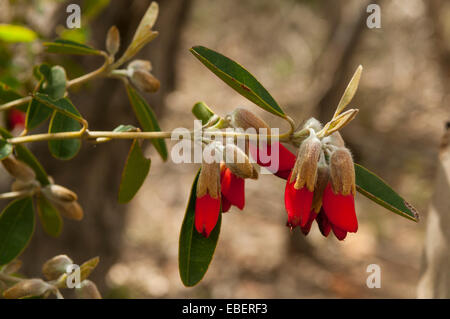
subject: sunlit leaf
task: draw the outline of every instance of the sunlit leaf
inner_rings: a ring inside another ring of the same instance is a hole
[[[61,233],[63,222],[59,212],[44,196],[37,196],[37,209],[40,220],[44,230],[47,234],[53,237],[58,237]]]
[[[146,178],[150,169],[151,160],[146,158],[143,153],[138,140],[133,140],[122,174],[122,177],[119,190],[118,199],[119,203],[126,203],[130,201],[135,195],[138,191],[142,185]]]
[[[196,46],[190,49],[191,53],[205,65],[209,69],[233,89],[257,105],[269,112],[281,117],[285,117],[283,110],[265,88],[260,84],[256,78],[240,65],[234,61],[226,57],[219,53],[202,46]]]
[[[92,48],[86,45],[68,40],[58,39],[52,42],[44,42],[43,45],[45,46],[48,53],[64,54],[83,55],[102,55],[101,51]]]
[[[355,163],[356,184],[358,192],[364,195],[378,204],[388,209],[397,214],[417,222],[419,219],[419,215],[415,208],[401,197],[379,177],[362,166]]]
[[[127,85],[126,88],[128,95],[129,99],[135,114],[143,130],[149,132],[157,131],[161,131],[155,115],[153,111],[145,100],[131,85]],[[167,160],[168,154],[166,144],[164,139],[152,139],[151,141],[154,146],[165,162]]]
[[[219,216],[218,222],[208,238],[206,238],[197,232],[194,226],[195,216],[196,190],[199,173],[197,175],[192,186],[189,202],[187,207],[180,234],[179,243],[179,270],[180,276],[184,285],[190,287],[196,285],[204,276],[212,260],[219,236],[221,224],[221,213]]]
[[[10,42],[14,43],[15,42],[32,42],[37,38],[37,34],[32,30],[23,26],[7,24],[0,24],[0,41]]]
[[[3,211],[0,216],[0,266],[10,262],[20,255],[27,246],[34,232],[35,220],[32,201],[32,197],[25,197],[27,198],[18,199],[10,203]]]

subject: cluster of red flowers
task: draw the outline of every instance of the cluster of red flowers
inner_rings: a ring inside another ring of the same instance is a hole
[[[354,202],[355,190],[355,175],[352,157],[338,132],[322,139],[317,138],[313,127],[306,127],[310,133],[308,137],[301,142],[297,157],[278,141],[276,145],[249,143],[249,153],[259,165],[271,169],[273,161],[278,161],[277,169],[270,171],[275,175],[286,180],[285,197],[285,205],[288,217],[287,226],[292,229],[298,226],[306,236],[309,232],[315,219],[322,234],[327,237],[331,230],[339,240],[343,240],[349,232],[356,232],[358,228]],[[220,211],[227,212],[232,204],[242,210],[245,204],[245,178],[255,178],[255,174],[243,174],[243,167],[225,162],[220,165],[216,163],[210,164],[203,163],[197,186],[197,194],[195,218],[195,224],[197,231],[207,237],[216,225]],[[233,127],[239,127],[245,129],[250,127],[271,129],[263,121],[248,111],[238,108],[232,115],[230,123]],[[261,152],[270,158],[269,162],[263,162],[260,157]],[[278,149],[278,158],[270,155],[271,149]],[[314,126],[319,122],[313,120]]]

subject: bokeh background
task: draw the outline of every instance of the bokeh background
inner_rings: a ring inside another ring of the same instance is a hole
[[[324,122],[330,118],[348,81],[359,64],[364,66],[360,87],[350,106],[360,108],[359,116],[342,133],[357,162],[376,172],[417,208],[422,222],[415,223],[390,212],[357,194],[356,201],[360,229],[340,243],[332,236],[323,239],[316,224],[306,238],[297,230],[291,233],[285,225],[284,181],[269,175],[262,175],[259,181],[246,181],[246,206],[243,212],[233,207],[224,217],[221,234],[214,259],[203,281],[194,288],[184,288],[178,274],[178,237],[192,181],[198,168],[195,164],[175,165],[170,160],[164,164],[150,145],[146,151],[152,159],[152,166],[146,182],[133,201],[127,205],[116,204],[116,195],[128,145],[126,141],[116,141],[100,146],[85,145],[77,158],[69,162],[59,162],[50,157],[45,143],[32,145],[57,183],[69,186],[78,192],[87,217],[81,222],[66,221],[62,236],[56,240],[49,238],[38,228],[32,243],[23,256],[27,275],[37,276],[44,260],[64,252],[79,262],[99,254],[102,263],[93,275],[105,297],[132,298],[415,298],[421,269],[427,212],[433,193],[440,141],[445,131],[445,122],[450,119],[449,94],[450,3],[446,1],[405,0],[377,1],[381,8],[381,29],[368,29],[366,6],[375,1],[251,0],[160,0],[160,18],[155,27],[161,34],[139,56],[152,61],[155,74],[163,84],[158,94],[146,96],[157,111],[162,129],[193,126],[192,105],[202,100],[222,116],[238,107],[245,107],[263,117],[271,126],[286,130],[286,124],[261,110],[228,87],[195,59],[187,50],[194,45],[203,45],[225,54],[243,65],[257,77],[289,115],[299,124],[313,116]],[[67,2],[44,0],[27,1],[0,0],[0,23],[19,23],[34,29],[45,39],[67,37],[103,48],[105,35],[110,25],[118,25],[124,48],[150,1],[69,1],[82,5],[83,29],[68,32],[64,27]],[[26,94],[32,87],[31,66],[44,61],[63,65],[71,78],[102,63],[92,58],[46,56],[38,42],[29,44],[0,44],[0,79]],[[124,90],[115,80],[98,80],[70,94],[73,101],[89,121],[91,129],[110,130],[120,124],[136,124]],[[369,289],[366,285],[368,264],[379,264],[382,272],[381,289]],[[2,171],[2,189],[8,188],[9,181]]]

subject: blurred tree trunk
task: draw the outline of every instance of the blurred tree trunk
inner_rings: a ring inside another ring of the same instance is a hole
[[[78,264],[94,256],[100,256],[100,264],[91,277],[103,291],[105,287],[105,276],[109,268],[119,257],[125,223],[127,206],[117,204],[117,194],[122,170],[130,143],[129,141],[112,141],[98,146],[85,143],[77,157],[67,163],[51,158],[45,144],[35,145],[35,151],[56,183],[67,186],[77,192],[85,213],[84,219],[80,222],[66,220],[62,234],[59,238],[53,239],[42,233],[42,228],[38,225],[35,236],[23,257],[25,270],[28,275],[38,275],[43,262],[54,255],[67,254]],[[175,60],[181,30],[186,19],[191,0],[159,0],[160,14],[154,29],[159,31],[159,36],[139,53],[139,58],[152,60],[154,74],[161,82],[161,88],[159,92],[146,98],[159,116],[163,113],[165,96],[175,87]],[[137,124],[121,81],[106,79],[102,79],[91,83],[78,93],[70,93],[74,103],[89,122],[89,128],[93,130],[111,130],[120,124]],[[129,43],[140,20],[151,1],[133,0],[135,1],[112,1],[109,7],[104,10],[92,25],[92,45],[104,49],[105,37],[110,26],[115,25],[119,28],[121,35],[121,53]],[[82,58],[82,64],[89,70],[96,68],[101,61],[93,61],[92,57]],[[65,6],[58,10],[61,22],[66,20]]]
[[[427,220],[427,225],[425,245],[422,268],[422,275],[420,279],[417,291],[418,298],[450,298],[450,196],[450,122],[447,122],[447,130],[442,141],[436,178],[435,191],[432,201]],[[448,99],[450,92],[450,45],[448,42],[448,37],[441,13],[446,12],[443,7],[449,4],[439,0],[432,0],[427,1],[428,17],[433,27],[434,35],[433,39],[441,74],[443,86],[446,91],[447,95],[442,102],[444,105],[448,104]]]
[[[419,282],[417,293],[419,298],[450,298],[450,217],[450,121],[447,125],[447,131],[442,141],[436,180],[435,191],[432,201],[427,220],[427,224],[424,256],[423,273]]]

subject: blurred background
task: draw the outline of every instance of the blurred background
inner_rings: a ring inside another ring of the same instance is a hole
[[[289,115],[299,124],[313,116],[324,122],[329,120],[351,76],[360,63],[364,68],[360,86],[351,106],[361,109],[358,116],[342,133],[357,162],[375,172],[415,206],[421,215],[421,222],[415,223],[390,212],[357,194],[356,201],[360,229],[340,243],[331,234],[328,239],[321,236],[316,224],[306,238],[297,230],[291,233],[285,225],[284,180],[262,174],[259,181],[246,181],[246,206],[243,212],[233,207],[224,217],[221,234],[215,256],[203,281],[194,288],[184,288],[178,274],[178,237],[192,181],[198,167],[194,164],[175,165],[170,160],[164,164],[152,147],[145,151],[153,159],[149,177],[133,201],[127,205],[116,204],[116,196],[129,142],[117,141],[96,146],[85,144],[77,157],[69,162],[58,161],[50,157],[45,142],[31,146],[56,181],[77,191],[86,216],[82,222],[67,221],[60,239],[48,238],[39,227],[23,258],[26,275],[39,276],[42,262],[63,252],[79,262],[98,255],[102,261],[93,276],[105,297],[128,298],[415,298],[421,272],[427,265],[424,250],[428,210],[433,200],[439,151],[446,121],[450,120],[449,94],[450,56],[450,2],[434,0],[353,1],[271,0],[160,0],[160,16],[155,28],[161,35],[138,55],[152,61],[155,76],[161,81],[160,93],[145,96],[157,112],[163,130],[193,126],[192,106],[198,101],[205,101],[217,114],[224,115],[240,105],[263,117],[271,126],[286,130],[287,124],[264,112],[228,87],[195,59],[187,50],[194,45],[203,45],[220,52],[245,66],[267,89]],[[43,39],[66,38],[103,48],[106,32],[112,24],[119,28],[125,49],[150,1],[110,1],[0,0],[0,23],[23,24],[38,32]],[[21,44],[0,43],[0,79],[25,94],[33,90],[32,66],[44,61],[64,65],[70,79],[96,67],[103,61],[94,58],[58,57],[43,54],[40,42]],[[121,84],[114,80],[101,79],[70,93],[74,103],[88,120],[90,129],[110,130],[120,124],[137,124]],[[82,28],[75,30],[64,29],[68,2],[81,4]],[[377,2],[381,9],[381,29],[368,29],[366,6]],[[381,265],[381,289],[368,289],[366,267],[371,264]],[[7,176],[2,172],[2,191],[9,187]],[[446,213],[450,211],[448,203],[443,205]]]

